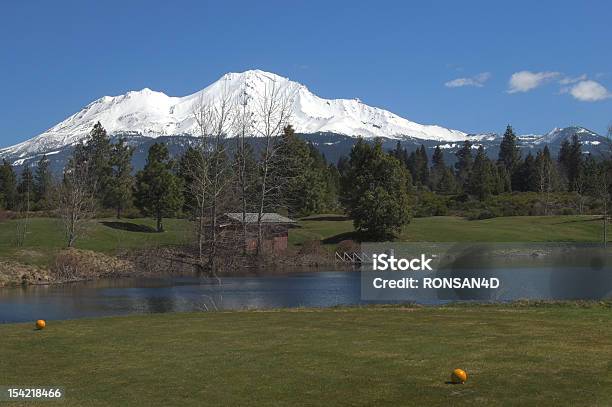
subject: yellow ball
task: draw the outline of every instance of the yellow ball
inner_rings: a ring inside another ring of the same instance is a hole
[[[467,374],[464,370],[457,368],[458,369],[454,369],[451,375],[451,381],[454,383],[459,383],[464,384],[467,380]]]
[[[41,330],[45,328],[46,326],[46,321],[41,319],[36,321],[36,328],[39,330]]]

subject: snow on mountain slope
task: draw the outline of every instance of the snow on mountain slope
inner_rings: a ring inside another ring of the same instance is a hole
[[[547,144],[556,142],[560,142],[566,139],[568,139],[574,135],[578,135],[583,142],[592,139],[597,139],[602,138],[598,134],[592,131],[582,127],[574,126],[563,128],[555,128],[548,133],[542,136],[538,139],[537,144],[543,144],[541,143]]]
[[[0,150],[0,154],[20,158],[29,157],[73,144],[84,138],[96,122],[100,121],[110,135],[125,133],[150,137],[196,134],[196,124],[193,116],[194,108],[198,103],[217,100],[225,93],[233,96],[248,95],[249,102],[254,104],[272,83],[283,92],[293,94],[291,123],[298,133],[332,132],[350,136],[401,138],[411,138],[452,142],[466,139],[466,133],[433,125],[422,125],[405,119],[388,111],[366,105],[358,100],[340,99],[327,100],[314,95],[305,86],[274,74],[258,70],[253,70],[240,73],[229,73],[199,92],[183,97],[173,97],[146,88],[140,91],[132,91],[116,97],[105,96],[91,103],[79,112],[34,138],[14,146]]]

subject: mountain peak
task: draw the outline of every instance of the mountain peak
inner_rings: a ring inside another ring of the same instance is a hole
[[[126,93],[131,94],[143,94],[145,95],[155,93],[164,93],[162,92],[158,92],[154,91],[147,87],[137,91],[130,91]]]
[[[370,106],[357,99],[323,99],[310,92],[306,86],[271,72],[254,69],[241,72],[227,73],[210,85],[195,93],[182,97],[173,97],[146,87],[138,91],[130,91],[122,95],[102,97],[33,139],[2,150],[3,155],[23,157],[40,154],[75,143],[86,137],[93,125],[99,121],[110,135],[130,133],[150,137],[196,134],[196,125],[193,116],[194,107],[201,102],[213,102],[225,94],[236,97],[245,92],[250,96],[250,104],[269,90],[272,83],[286,95],[290,95],[292,102],[291,123],[298,133],[336,133],[349,136],[378,137],[435,140],[443,142],[464,140],[468,136],[463,132],[433,125],[423,125],[408,120],[386,110]]]
[[[289,79],[273,73],[257,69],[249,70],[242,72],[232,72],[224,74],[219,80],[211,85],[219,84],[223,84],[227,82],[231,82],[235,84],[250,84],[255,87],[257,83],[262,83],[267,84],[273,82],[279,84],[293,83],[299,85],[298,83],[290,81]]]

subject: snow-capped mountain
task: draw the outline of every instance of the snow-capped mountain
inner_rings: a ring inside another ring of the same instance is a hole
[[[602,136],[592,131],[582,127],[574,126],[563,128],[555,128],[548,133],[542,136],[535,136],[533,143],[537,145],[542,144],[561,144],[564,140],[569,139],[574,135],[578,135],[583,145],[599,145],[602,141]],[[519,139],[526,141],[526,136],[521,136]]]
[[[313,133],[326,132],[352,136],[400,138],[408,137],[427,140],[458,141],[466,138],[466,133],[433,125],[422,125],[405,119],[388,111],[369,106],[356,99],[323,99],[310,92],[305,86],[275,74],[257,70],[252,70],[241,73],[228,73],[209,86],[191,95],[180,97],[174,97],[146,88],[139,91],[132,91],[120,96],[105,96],[91,103],[80,111],[36,137],[14,146],[0,150],[0,155],[16,157],[23,159],[72,145],[85,137],[96,122],[100,121],[110,135],[127,134],[156,138],[161,136],[180,135],[192,135],[197,133],[193,110],[198,104],[218,100],[224,95],[237,97],[246,94],[248,102],[254,104],[274,85],[281,95],[289,95],[292,101],[291,123],[298,133]]]
[[[86,138],[95,123],[99,121],[113,138],[124,137],[134,148],[134,166],[139,169],[144,163],[148,148],[155,141],[166,142],[172,155],[178,155],[197,140],[192,136],[198,134],[194,112],[199,105],[217,101],[224,97],[246,100],[252,109],[256,109],[261,97],[273,87],[282,95],[291,96],[291,123],[301,137],[317,146],[332,163],[341,156],[348,154],[358,135],[367,138],[381,137],[384,148],[394,148],[398,140],[410,150],[424,144],[430,154],[436,146],[443,147],[447,161],[452,162],[455,154],[465,140],[470,140],[475,148],[482,144],[491,158],[497,157],[501,135],[497,133],[471,134],[434,125],[422,125],[403,118],[386,110],[369,106],[356,99],[323,99],[310,92],[305,86],[272,73],[256,70],[241,73],[229,73],[202,90],[184,97],[174,97],[147,88],[117,96],[104,96],[38,136],[14,146],[0,149],[0,159],[6,159],[17,167],[31,164],[46,155],[55,171],[61,171],[75,144]],[[520,146],[524,153],[542,148],[546,143],[554,154],[564,140],[578,133],[585,152],[595,151],[604,139],[597,134],[582,127],[555,128],[545,135],[523,135],[518,137]]]

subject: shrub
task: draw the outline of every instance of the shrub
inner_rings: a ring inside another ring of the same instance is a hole
[[[62,250],[56,254],[55,260],[51,268],[51,273],[56,280],[63,281],[90,279],[119,274],[123,274],[132,271],[133,266],[130,262],[100,253],[87,250],[80,250],[72,248]]]
[[[471,211],[470,211],[466,214],[466,218],[469,220],[480,220],[489,219],[497,217],[495,213],[488,209],[475,209]]]
[[[416,217],[445,216],[449,214],[448,204],[449,198],[445,196],[440,195],[427,191],[422,191],[419,195],[414,215]]]

